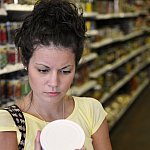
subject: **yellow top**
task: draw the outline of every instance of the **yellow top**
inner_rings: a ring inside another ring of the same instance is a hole
[[[105,118],[107,114],[99,101],[92,98],[86,97],[75,97],[74,95],[75,107],[71,115],[67,118],[66,119],[73,121],[77,123],[82,127],[84,131],[86,136],[85,140],[85,144],[84,144],[87,150],[93,150],[91,135],[95,133],[102,123]],[[38,130],[42,130],[46,124],[45,122],[27,113],[23,112],[25,118],[26,126],[26,133],[25,150],[34,150],[34,141]],[[0,110],[0,131],[17,131],[17,133],[18,143],[19,143],[21,135],[10,114],[5,110]]]

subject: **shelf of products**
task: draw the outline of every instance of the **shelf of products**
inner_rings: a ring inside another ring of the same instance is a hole
[[[143,34],[144,34],[144,30],[142,31],[137,31],[132,33],[128,33],[130,34],[124,36],[120,36],[116,38],[108,38],[103,40],[99,42],[95,42],[90,45],[90,48],[93,49],[97,49],[104,46],[117,42],[126,41],[139,36]]]
[[[133,51],[129,54],[128,55],[123,57],[123,58],[117,60],[113,63],[112,64],[108,64],[97,70],[89,74],[90,77],[93,78],[97,78],[101,75],[107,72],[108,71],[114,70],[116,68],[120,66],[128,61],[139,54],[142,53],[148,49],[150,49],[150,45],[148,44],[144,46],[141,48],[136,49],[138,50]]]
[[[104,94],[102,98],[100,100],[101,103],[103,103],[107,100],[117,91],[119,90],[117,89],[119,89],[124,85],[135,75],[147,65],[150,64],[149,60],[148,62],[145,63],[137,67],[133,70],[132,71],[131,73],[127,75],[122,79],[116,83],[114,83],[116,84],[112,86],[110,91],[109,92],[109,93]]]
[[[72,88],[71,88],[69,93],[71,93],[73,95],[80,96],[87,92],[88,91],[93,88],[97,85],[96,81],[87,81],[87,82],[80,86],[72,86]]]
[[[78,5],[82,6],[84,11],[84,15],[86,22],[87,29],[86,38],[86,42],[83,56],[79,63],[75,77],[74,84],[68,92],[68,94],[72,94],[78,96],[92,96],[101,102],[108,113],[107,119],[108,119],[110,130],[112,129],[122,116],[128,109],[138,96],[150,82],[149,72],[150,68],[150,2],[148,1],[141,0],[142,3],[138,4],[136,0],[102,0],[83,1],[81,0]],[[0,89],[4,89],[0,91],[0,107],[4,107],[10,104],[14,103],[14,99],[22,96],[26,94],[31,90],[23,66],[20,61],[20,56],[16,51],[13,42],[14,30],[20,26],[22,20],[33,8],[33,3],[30,1],[26,2],[22,0],[18,5],[12,3],[6,4],[6,2],[0,10],[0,78]]]
[[[125,99],[127,100],[124,100],[120,98],[121,99],[116,102],[116,103],[114,102],[110,107],[106,107],[107,108],[105,108],[107,112],[108,110],[108,118],[106,118],[110,121],[109,126],[110,131],[119,120],[126,112],[136,99],[141,93],[144,89],[149,83],[150,82],[149,79],[146,79],[140,86],[137,90],[133,92],[130,96]],[[112,107],[115,107],[116,107],[115,111],[112,111],[111,109],[112,105],[116,105]]]
[[[22,63],[18,63],[11,65],[12,64],[8,64],[5,68],[0,70],[0,75],[1,75],[13,72],[18,71],[24,69],[24,67]]]

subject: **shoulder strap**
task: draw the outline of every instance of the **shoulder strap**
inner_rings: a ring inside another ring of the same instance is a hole
[[[26,133],[26,129],[25,120],[24,116],[22,112],[17,105],[12,105],[3,109],[7,110],[9,113],[10,113],[16,125],[17,127],[18,125],[19,130],[21,133],[21,138],[20,142],[18,146],[19,150],[24,150],[25,141]]]

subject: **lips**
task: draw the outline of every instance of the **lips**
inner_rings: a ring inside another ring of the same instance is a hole
[[[45,92],[46,95],[51,96],[57,96],[61,93],[59,92]]]

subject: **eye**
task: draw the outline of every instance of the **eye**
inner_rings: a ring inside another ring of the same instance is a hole
[[[60,73],[63,74],[70,74],[72,72],[69,70],[60,70]]]
[[[49,72],[49,69],[39,69],[37,70],[41,73],[45,73],[44,74]]]

